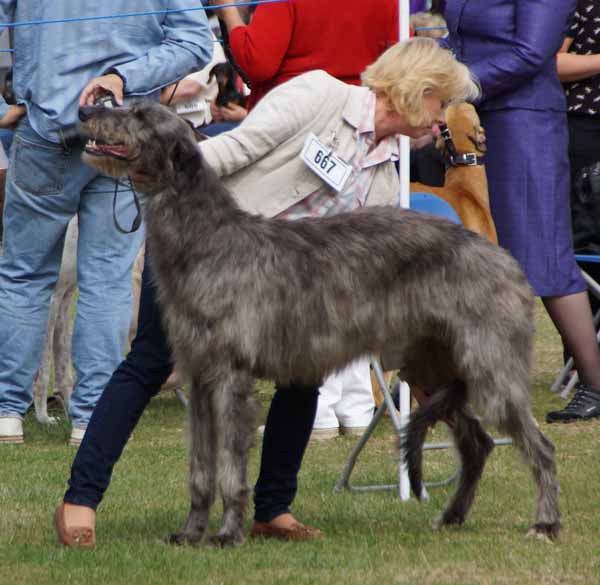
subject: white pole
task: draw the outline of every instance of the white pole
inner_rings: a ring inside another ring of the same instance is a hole
[[[400,189],[400,206],[407,209],[410,205],[410,139],[406,136],[401,136],[400,143],[400,156],[399,167]],[[399,18],[399,40],[402,41],[409,38],[410,0],[399,0],[399,6],[398,10]],[[400,422],[402,428],[407,424],[410,411],[410,391],[408,385],[404,382],[401,383],[399,400]],[[405,465],[401,462],[399,474],[399,496],[402,501],[407,501],[410,497],[410,487],[407,470]],[[403,453],[400,453],[401,460],[404,460]]]

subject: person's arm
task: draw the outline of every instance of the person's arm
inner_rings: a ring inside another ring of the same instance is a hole
[[[196,98],[204,95],[208,88],[208,86],[190,78],[184,78],[176,84],[172,84],[166,87],[161,90],[160,103],[164,105],[174,105],[187,102]]]
[[[234,173],[258,160],[307,127],[317,116],[320,110],[328,101],[332,78],[322,71],[313,71],[294,78],[272,90],[260,100],[238,127],[230,131],[199,143],[199,147],[207,162],[219,176],[226,176]]]
[[[234,2],[233,0],[210,0],[210,6],[219,6],[223,7],[216,10],[218,18],[224,22],[228,32],[230,33],[235,28],[239,26],[246,26],[236,6],[228,6]]]
[[[174,0],[169,3],[169,11],[165,16],[162,25],[164,37],[161,43],[152,48],[145,54],[134,60],[115,66],[104,75],[90,81],[84,89],[80,99],[80,104],[92,104],[96,96],[109,90],[117,98],[124,93],[128,95],[147,95],[184,77],[190,72],[201,68],[210,61],[213,48],[213,43],[205,13],[201,10],[177,11],[186,9],[197,8],[197,0]]]
[[[250,83],[259,83],[273,78],[279,69],[288,49],[293,29],[293,10],[289,2],[258,5],[249,24],[244,25],[236,8],[220,9],[219,14],[224,20],[228,29],[230,46],[232,54],[236,63],[248,78]],[[213,4],[227,5],[233,0],[214,0]],[[239,20],[235,19],[233,11],[237,14]]]
[[[567,53],[574,39],[567,37],[557,56],[557,66],[559,77],[562,82],[573,82],[600,74],[600,54],[581,55],[573,53]],[[600,36],[598,38],[600,43]]]
[[[577,0],[515,0],[515,30],[514,41],[498,51],[493,57],[470,63],[469,66],[481,85],[482,91],[482,101],[515,89],[535,76],[548,60],[555,58],[562,42],[567,24],[576,7]]]
[[[0,94],[0,128],[9,128],[15,125],[18,120],[26,113],[26,108],[22,105],[11,105],[7,104],[4,98]],[[7,23],[13,21],[16,7],[16,0],[0,0],[0,22]]]
[[[25,115],[27,109],[22,105],[7,105],[5,101],[0,95],[0,128],[10,128],[16,124],[21,117]]]

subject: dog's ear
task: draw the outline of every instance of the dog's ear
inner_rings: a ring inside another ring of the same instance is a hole
[[[477,150],[482,153],[488,152],[487,151],[486,137],[484,128],[478,125],[479,126],[474,126],[472,131],[467,133],[467,136],[474,145]]]
[[[197,141],[193,138],[193,133],[188,134],[190,135],[174,141],[170,155],[170,162],[176,175],[180,173],[195,173],[201,164],[201,156],[197,145]]]

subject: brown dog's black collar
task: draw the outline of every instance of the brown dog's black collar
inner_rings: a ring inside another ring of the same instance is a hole
[[[455,167],[460,166],[477,166],[483,164],[483,157],[475,153],[465,153],[459,154],[453,141],[450,130],[447,125],[441,124],[439,127],[441,136],[443,140],[448,153],[447,165]]]
[[[450,166],[476,166],[484,164],[483,160],[483,156],[479,155],[476,153],[465,153],[461,154],[457,154],[454,156],[451,155],[448,162]]]

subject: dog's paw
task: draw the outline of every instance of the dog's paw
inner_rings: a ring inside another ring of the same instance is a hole
[[[527,533],[527,537],[537,539],[547,543],[553,543],[558,537],[560,530],[560,522],[554,523],[539,523],[532,526]]]
[[[208,538],[208,541],[210,545],[221,548],[227,548],[231,547],[238,546],[244,543],[244,536],[242,532],[238,532],[232,533],[226,532],[228,533],[219,533]]]
[[[462,525],[465,520],[464,516],[459,515],[455,514],[451,514],[444,512],[433,519],[431,523],[432,530],[438,531],[445,526],[453,526]]]
[[[189,545],[192,546],[198,546],[202,543],[203,534],[190,534],[183,532],[177,533],[172,533],[167,536],[166,541],[169,544],[179,546]]]
[[[56,425],[60,420],[60,418],[46,415],[39,415],[41,416],[36,416],[38,422],[43,425]]]

